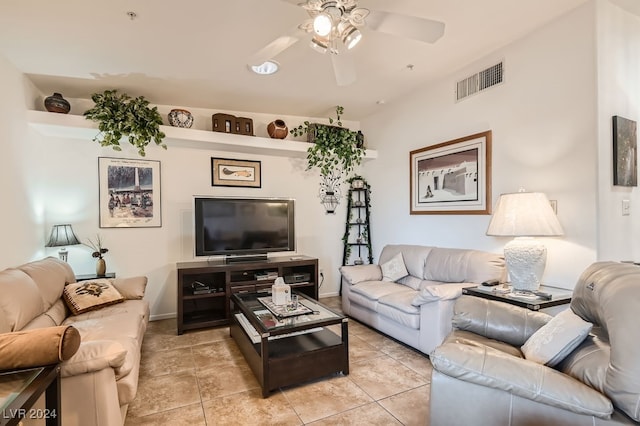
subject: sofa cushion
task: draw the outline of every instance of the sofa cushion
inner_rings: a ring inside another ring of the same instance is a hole
[[[341,266],[339,269],[343,277],[349,285],[351,285],[366,281],[380,281],[382,278],[382,272],[380,266],[375,264],[368,264],[366,265],[351,265]]]
[[[108,279],[118,291],[122,295],[124,299],[131,300],[142,299],[144,296],[147,283],[147,276],[141,276],[137,277],[125,278],[120,278]]]
[[[449,300],[456,299],[462,295],[462,289],[464,288],[476,286],[476,284],[470,283],[441,283],[434,285],[424,286],[416,293],[410,303],[415,306],[420,306],[424,304],[440,300]]]
[[[61,364],[61,377],[74,376],[95,371],[110,367],[115,369],[121,367],[124,363],[127,351],[119,342],[110,340],[93,340],[95,341],[82,342],[76,354],[66,361]]]
[[[91,280],[83,281],[65,286],[63,293],[64,300],[74,315],[101,308],[101,307],[122,302],[124,299],[115,287],[106,279]]]
[[[419,278],[418,278],[411,275],[408,275],[398,280],[397,283],[407,286],[412,289],[414,290],[418,290],[423,283],[425,281]]]
[[[20,330],[36,317],[44,312],[43,300],[41,296],[39,287],[36,284],[26,273],[18,269],[6,269],[0,273],[0,310],[4,313],[0,315],[4,319],[3,324],[0,324],[0,331],[5,332]]]
[[[351,287],[351,292],[353,293],[360,294],[372,300],[378,300],[382,297],[397,292],[406,292],[415,293],[411,289],[403,285],[390,282],[380,281],[369,281],[360,283]]]
[[[52,257],[48,257],[43,259],[27,263],[17,267],[31,277],[39,288],[41,296],[44,302],[44,310],[48,310],[61,297],[65,284],[75,282],[75,276],[69,264],[57,258]]]
[[[412,305],[411,302],[414,297],[414,291],[399,291],[384,296],[379,298],[379,304],[389,306],[409,314],[419,314],[421,310],[417,307]]]
[[[420,328],[420,313],[416,313],[412,314],[406,312],[402,310],[390,305],[386,305],[379,302],[377,309],[377,313],[382,316],[390,319],[397,323],[409,328],[416,330]]]
[[[68,359],[75,354],[80,345],[80,334],[73,326],[59,326],[0,334],[0,370],[9,370],[36,367],[46,365],[55,364]]]
[[[405,266],[403,258],[402,253],[398,253],[385,263],[379,264],[383,275],[382,280],[385,281],[395,282],[407,276],[408,272]]]
[[[422,278],[424,275],[425,262],[429,254],[433,247],[414,245],[386,245],[381,252],[379,259],[379,263],[385,263],[398,253],[402,253],[405,266],[409,274],[416,277]]]
[[[525,343],[521,348],[526,358],[532,361],[552,367],[558,364],[584,340],[592,329],[592,324],[579,317],[570,309],[566,309],[552,318],[549,322],[536,331]]]
[[[423,278],[429,280],[453,283],[469,282],[478,284],[490,279],[503,279],[505,276],[505,263],[502,255],[475,250],[448,248],[440,248],[436,247],[431,250],[426,260]]]

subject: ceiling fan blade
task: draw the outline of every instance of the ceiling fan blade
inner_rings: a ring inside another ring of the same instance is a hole
[[[292,4],[297,6],[301,6],[302,4],[306,4],[306,1],[304,0],[281,0],[281,1]]]
[[[356,80],[356,70],[352,55],[346,54],[330,54],[331,58],[337,85],[340,86],[347,86],[353,84]]]
[[[299,41],[300,37],[296,34],[299,30],[297,28],[293,31],[291,31],[289,35],[284,35],[274,40],[261,49],[250,57],[249,61],[249,65],[260,65],[276,56]]]
[[[428,43],[433,43],[443,36],[444,32],[445,24],[441,22],[424,18],[397,14],[389,12],[371,10],[370,13],[366,19],[367,27],[372,30],[416,40]]]

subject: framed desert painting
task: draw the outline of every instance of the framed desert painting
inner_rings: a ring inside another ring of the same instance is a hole
[[[162,225],[161,216],[160,161],[99,157],[99,220],[101,228],[130,227],[158,227]]]
[[[491,214],[491,130],[415,150],[410,152],[410,214]]]

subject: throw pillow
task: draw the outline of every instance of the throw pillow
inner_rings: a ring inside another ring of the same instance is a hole
[[[66,285],[63,292],[63,298],[74,315],[76,315],[103,307],[109,305],[119,303],[125,300],[108,279],[97,279],[78,282]]]
[[[389,281],[394,282],[408,275],[408,272],[405,265],[402,253],[398,253],[388,261],[380,265],[383,277],[382,278],[383,281]]]
[[[555,316],[550,321],[535,332],[524,344],[521,349],[526,359],[553,367],[559,363],[578,346],[587,336],[591,330],[593,325],[585,321],[577,315],[569,308]]]

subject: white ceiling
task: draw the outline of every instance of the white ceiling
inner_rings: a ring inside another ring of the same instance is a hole
[[[363,41],[351,52],[359,75],[355,84],[339,88],[335,82],[330,57],[313,51],[305,38],[275,58],[281,65],[281,71],[272,76],[258,76],[248,70],[246,64],[249,57],[269,42],[293,29],[309,17],[304,9],[281,0],[102,0],[14,0],[1,2],[0,11],[0,53],[30,78],[44,94],[60,92],[67,98],[89,98],[91,93],[116,88],[133,96],[143,95],[154,104],[317,117],[327,116],[337,104],[345,106],[345,119],[358,120],[380,110],[379,100],[388,104],[428,82],[446,75],[521,37],[588,0],[361,0],[358,6],[443,21],[446,25],[444,37],[431,45],[363,29]],[[130,10],[138,15],[133,21],[127,14]]]

